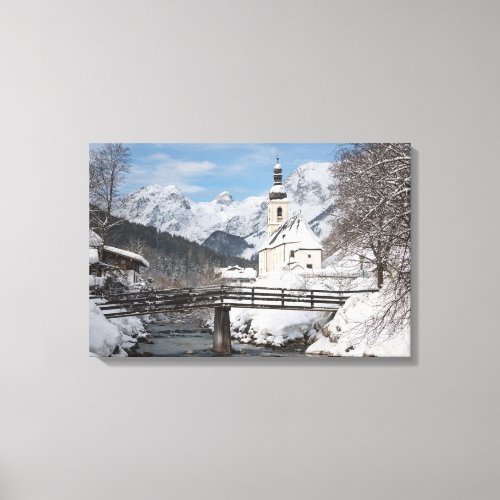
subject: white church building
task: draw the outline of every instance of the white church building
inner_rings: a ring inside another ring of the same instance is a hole
[[[274,184],[269,192],[268,213],[267,219],[268,239],[259,251],[259,275],[285,268],[292,269],[317,271],[321,269],[322,255],[322,246],[318,239],[309,227],[306,221],[299,215],[288,217],[289,207],[289,202],[285,188],[282,182],[282,168],[277,157],[277,162],[274,168]]]

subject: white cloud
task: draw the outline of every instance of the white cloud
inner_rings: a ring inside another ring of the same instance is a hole
[[[140,163],[145,166],[149,167],[150,171],[154,172],[167,171],[171,174],[175,174],[181,176],[190,176],[197,175],[201,173],[205,173],[215,169],[217,165],[209,161],[184,161],[175,159],[164,153],[153,153],[144,158]]]
[[[247,148],[250,152],[242,156],[235,162],[226,166],[227,173],[241,173],[253,169],[261,167],[267,168],[275,165],[272,162],[275,155],[275,148],[271,145],[264,144],[266,145],[247,145]]]
[[[127,184],[129,189],[136,189],[142,186],[154,184],[163,185],[175,184],[185,193],[197,193],[205,190],[206,188],[188,181],[200,175],[207,176],[217,169],[217,165],[209,161],[186,161],[175,159],[164,153],[157,152],[138,159],[131,169],[130,173],[127,177]]]
[[[153,153],[146,157],[146,162],[147,160],[156,161],[166,161],[170,158],[169,157],[167,154],[163,153]]]
[[[209,161],[193,162],[195,161],[183,161],[175,160],[166,162],[164,166],[168,168],[173,168],[181,175],[190,176],[208,172],[216,168],[215,164]]]
[[[272,166],[270,160],[274,155],[274,146],[267,144],[245,144],[241,145],[225,144],[193,144],[193,149],[197,151],[197,156],[203,157],[199,150],[207,150],[206,158],[216,161],[219,155],[211,153],[216,150],[221,152],[220,158],[225,158],[223,150],[231,151],[236,147],[242,150],[239,155],[228,164],[224,162],[220,164],[207,160],[186,160],[175,158],[175,145],[165,145],[157,144],[155,150],[146,152],[140,157],[136,157],[126,181],[125,191],[129,192],[144,186],[155,184],[164,186],[171,184],[178,186],[184,193],[189,194],[212,191],[224,179],[230,178],[242,181],[249,175],[255,175],[257,170],[269,173]],[[183,144],[179,152],[185,154],[184,149],[189,148],[190,144]],[[161,146],[169,147],[170,151],[162,150]],[[215,178],[216,173],[221,179]]]
[[[189,194],[201,192],[206,190],[205,188],[201,186],[188,184],[180,183],[178,186],[180,190],[184,193]]]

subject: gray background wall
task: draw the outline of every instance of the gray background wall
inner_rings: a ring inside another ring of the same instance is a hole
[[[499,413],[498,243],[499,30],[500,3],[492,1],[162,1],[86,1],[3,1],[0,10],[1,96],[1,236],[0,498],[29,500],[251,498],[498,499]],[[411,141],[415,149],[414,204],[414,356],[412,360],[291,360],[139,359],[103,361],[87,358],[86,227],[87,181],[87,143],[94,141],[150,142]]]

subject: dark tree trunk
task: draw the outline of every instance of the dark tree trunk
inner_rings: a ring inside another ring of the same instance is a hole
[[[381,288],[383,284],[384,277],[383,274],[384,270],[384,266],[381,264],[377,264],[377,284],[378,288]]]

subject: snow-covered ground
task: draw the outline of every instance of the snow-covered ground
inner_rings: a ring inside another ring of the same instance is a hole
[[[384,291],[380,292],[357,294],[348,299],[336,314],[332,321],[328,322],[317,340],[306,349],[306,354],[322,354],[332,356],[354,356],[407,357],[411,355],[410,324],[397,331],[391,333],[386,327],[375,335],[371,329],[372,322],[379,317],[386,299]]]
[[[244,343],[266,344],[280,347],[291,341],[315,338],[319,325],[331,314],[319,311],[313,312],[305,311],[238,308],[232,308],[231,313],[232,322],[231,323],[232,337]],[[307,287],[325,291],[331,287],[332,281],[315,275],[311,273],[300,274],[293,271],[284,270],[274,272],[258,278],[251,286],[258,286],[294,289],[304,288],[307,279]]]
[[[303,311],[233,308],[231,312],[231,325],[232,337],[244,343],[264,344],[281,347],[290,342],[301,340],[311,343],[305,354],[320,354],[332,356],[370,356],[399,357],[410,356],[410,325],[392,334],[386,329],[375,335],[370,326],[380,313],[386,297],[383,292],[356,293],[340,308],[332,319],[333,313],[319,311],[315,312]],[[359,260],[353,257],[348,257],[348,262],[332,259],[331,264],[319,273],[308,273],[282,270],[258,278],[253,286],[281,287],[289,289],[304,288],[323,290],[364,290],[376,288],[373,275],[367,272],[365,277],[353,275],[359,272]]]
[[[316,335],[316,331],[314,325],[325,313],[301,311],[275,310],[265,309],[237,309],[232,309],[233,320],[231,323],[232,337],[244,343],[254,343],[258,345],[266,344],[281,347],[291,341],[306,339]]]
[[[91,300],[89,304],[89,352],[90,356],[108,357],[111,356],[127,356],[126,349],[132,348],[140,339],[147,337],[142,321],[136,317],[115,318],[110,320],[106,318],[95,302]]]

